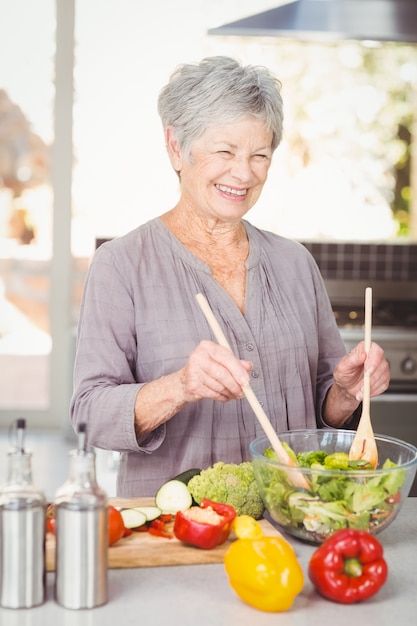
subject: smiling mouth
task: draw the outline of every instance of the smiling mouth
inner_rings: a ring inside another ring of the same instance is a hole
[[[242,189],[240,190],[228,187],[223,185],[217,184],[215,184],[215,187],[221,191],[235,196],[245,196],[247,193],[247,189]]]

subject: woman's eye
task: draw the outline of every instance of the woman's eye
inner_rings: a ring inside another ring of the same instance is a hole
[[[271,160],[269,155],[263,154],[257,154],[253,156],[255,163],[265,163],[269,164]]]

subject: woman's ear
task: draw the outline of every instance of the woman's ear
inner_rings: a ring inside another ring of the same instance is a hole
[[[171,164],[176,172],[180,172],[182,168],[182,161],[183,163],[182,153],[175,134],[175,130],[173,126],[168,126],[165,130],[165,135],[166,145]]]

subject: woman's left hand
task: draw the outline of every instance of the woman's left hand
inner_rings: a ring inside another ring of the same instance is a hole
[[[390,380],[390,372],[389,365],[385,357],[383,349],[377,344],[373,342],[367,357],[363,340],[362,341],[343,357],[334,369],[334,378],[335,384],[347,394],[354,397],[359,403],[363,398],[363,382],[365,369],[369,370],[371,383],[370,394],[372,398],[384,392],[388,388]]]
[[[323,417],[327,424],[333,427],[341,427],[357,408],[363,398],[364,369],[369,367],[371,387],[370,392],[371,397],[381,394],[388,388],[390,380],[389,364],[385,358],[383,349],[377,343],[372,343],[367,357],[363,340],[340,360],[333,372],[334,383],[329,390],[323,408]]]

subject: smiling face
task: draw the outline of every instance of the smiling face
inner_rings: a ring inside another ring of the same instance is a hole
[[[177,208],[200,213],[200,216],[209,221],[239,221],[256,203],[265,184],[273,153],[271,146],[272,138],[272,131],[268,129],[263,121],[250,117],[246,117],[235,123],[210,128],[197,140],[193,144],[190,158],[183,154],[176,141],[173,129],[167,129],[167,145],[172,165],[179,174],[181,182],[181,196]]]

